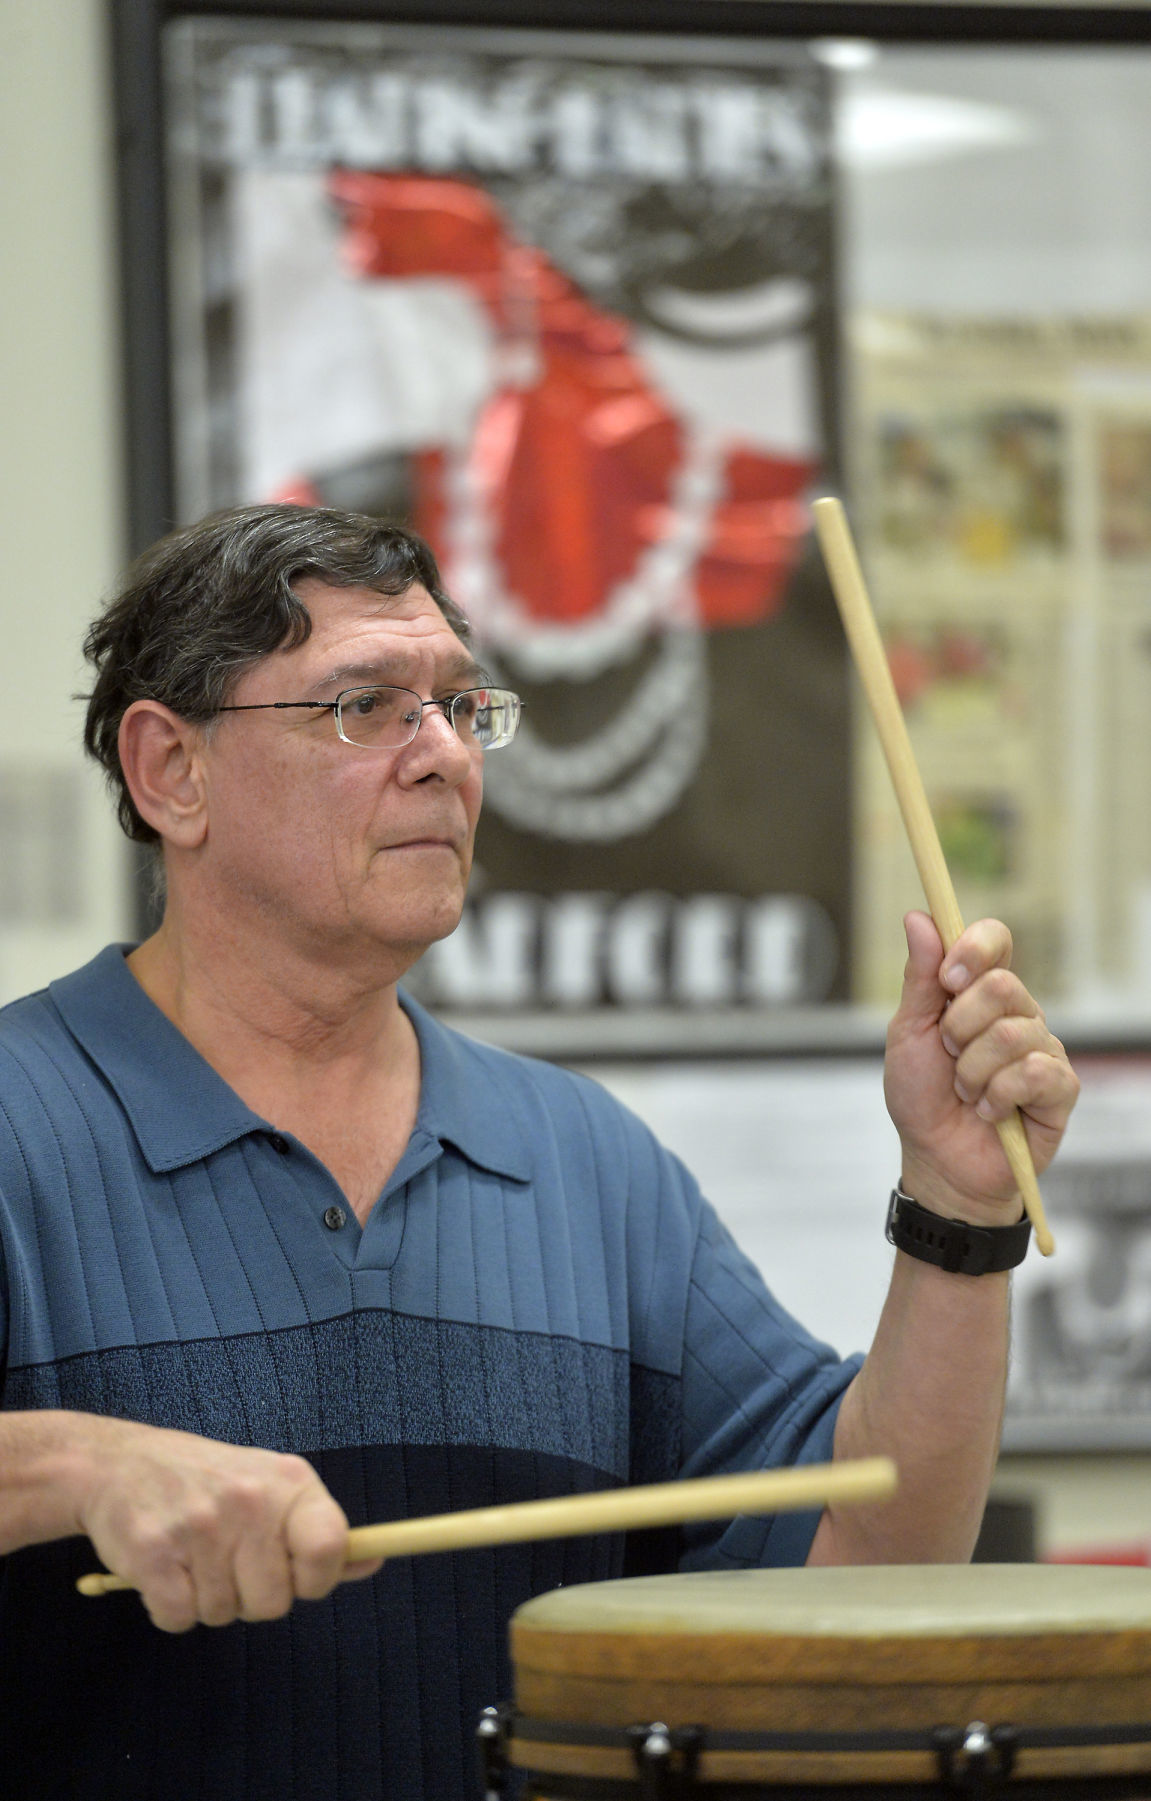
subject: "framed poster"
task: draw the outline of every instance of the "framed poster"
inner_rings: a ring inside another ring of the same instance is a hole
[[[172,16],[163,27],[158,58],[169,308],[171,516],[182,521],[237,502],[282,499],[347,506],[414,525],[434,546],[449,590],[472,619],[485,664],[528,702],[520,740],[490,763],[472,895],[461,927],[413,971],[412,987],[443,1014],[484,1016],[558,1046],[578,1015],[588,1050],[669,1018],[730,1022],[847,998],[850,883],[847,668],[835,611],[809,543],[806,497],[835,479],[836,314],[828,70],[806,43],[645,34],[505,30],[306,15],[285,17]]]
[[[171,27],[165,49],[176,394],[176,497],[181,518],[247,499],[340,505],[413,524],[430,542],[496,679],[524,694],[527,717],[515,745],[489,763],[473,894],[459,930],[422,960],[418,989],[435,1007],[508,1010],[620,1009],[816,1002],[845,991],[847,733],[842,651],[824,593],[806,565],[806,493],[827,479],[833,380],[832,190],[826,70],[806,48],[383,25],[189,20]]]

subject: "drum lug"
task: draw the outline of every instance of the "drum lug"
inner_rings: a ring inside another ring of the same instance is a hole
[[[645,1725],[636,1725],[626,1729],[636,1762],[641,1801],[678,1801],[695,1794],[695,1779],[704,1737],[703,1729],[697,1726],[669,1729],[664,1722],[653,1722]]]
[[[965,1792],[979,1801],[988,1792],[1009,1779],[1013,1769],[1018,1740],[1017,1730],[1008,1724],[989,1728],[983,1721],[973,1721],[965,1728],[938,1727],[932,1735],[938,1761],[941,1780],[954,1789]]]
[[[479,1753],[485,1801],[498,1801],[505,1791],[508,1769],[506,1749],[510,1726],[514,1710],[506,1704],[484,1707],[476,1728],[477,1745]]]

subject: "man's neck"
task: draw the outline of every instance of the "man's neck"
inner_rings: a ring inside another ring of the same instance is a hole
[[[206,1059],[251,1105],[253,1093],[273,1089],[278,1093],[373,1083],[411,1041],[411,1029],[399,1005],[395,986],[403,969],[347,970],[336,965],[321,968],[307,958],[268,945],[232,946],[218,930],[204,944],[185,922],[174,923],[168,915],[159,930],[128,957],[129,968],[150,998]]]
[[[309,1147],[334,1176],[361,1224],[365,1223],[404,1150],[418,1115],[421,1058],[414,1029],[398,1004],[395,978],[372,987],[340,978],[340,972],[311,971],[304,959],[281,958],[274,967],[264,945],[241,965],[214,940],[202,956],[194,934],[176,930],[167,918],[164,927],[128,958],[130,969],[147,994],[252,1110]]]

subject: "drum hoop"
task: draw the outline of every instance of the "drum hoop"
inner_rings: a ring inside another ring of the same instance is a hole
[[[898,1729],[854,1733],[718,1730],[694,1723],[668,1729],[673,1736],[686,1731],[696,1737],[701,1751],[735,1751],[854,1753],[893,1751],[938,1751],[941,1734],[957,1730],[949,1727]],[[499,1710],[505,1740],[627,1749],[634,1743],[635,1727],[609,1727],[535,1718],[521,1714],[506,1705]],[[1121,1725],[1033,1727],[995,1726],[991,1731],[1010,1730],[1014,1745],[1021,1750],[1151,1743],[1151,1721]]]

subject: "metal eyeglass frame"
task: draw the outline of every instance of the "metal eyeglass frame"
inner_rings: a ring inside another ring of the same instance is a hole
[[[467,689],[446,697],[422,700],[415,691],[387,684],[366,684],[340,692],[332,701],[310,701],[258,703],[219,706],[217,713],[258,710],[291,710],[296,709],[327,710],[333,712],[339,737],[353,747],[371,750],[390,750],[403,748],[415,739],[422,723],[425,710],[430,707],[438,707],[453,730],[459,735],[455,715],[459,703],[479,693],[507,695],[515,702],[515,721],[510,733],[496,744],[479,747],[486,749],[502,749],[514,739],[524,703],[512,690],[494,687],[479,687]],[[343,706],[349,699],[359,694],[385,692],[412,696],[415,718],[408,736],[394,743],[366,745],[347,735],[343,723]]]

